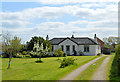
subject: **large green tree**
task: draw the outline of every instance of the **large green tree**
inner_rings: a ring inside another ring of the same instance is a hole
[[[9,32],[3,32],[2,37],[3,37],[2,44],[2,50],[9,58],[9,63],[8,68],[10,68],[12,57],[14,54],[18,53],[21,48],[21,42],[20,44],[21,40],[22,39],[19,39],[16,35],[12,40],[11,35]]]
[[[119,42],[119,38],[117,37],[106,37],[108,38],[103,38],[104,44],[105,42],[105,47],[107,47],[111,49],[114,49],[115,48],[115,44],[116,46]]]
[[[28,43],[27,41],[27,50],[31,51],[32,49],[33,51],[34,43],[37,43],[38,41],[39,45],[40,46],[43,42],[43,49],[47,48],[46,47],[46,45],[49,49],[50,47],[49,52],[52,48],[50,42],[48,40],[44,40],[44,38],[35,36],[33,37],[32,38]]]
[[[21,40],[19,37],[15,36],[14,37],[10,42],[11,46],[13,50],[13,55],[15,55],[20,51],[22,47]]]

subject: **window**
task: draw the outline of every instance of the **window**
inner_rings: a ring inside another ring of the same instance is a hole
[[[52,51],[54,51],[54,46],[52,46]]]
[[[89,52],[89,45],[84,45],[84,52]]]
[[[66,51],[69,51],[70,46],[66,46]]]
[[[73,45],[73,51],[75,51],[75,45]]]
[[[65,46],[61,45],[62,51],[64,51],[64,47]]]

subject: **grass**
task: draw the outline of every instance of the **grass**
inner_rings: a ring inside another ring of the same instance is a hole
[[[34,62],[38,59],[34,58],[13,58],[11,64],[11,68],[9,69],[7,69],[9,59],[7,58],[3,58],[2,61],[2,79],[5,80],[57,80],[63,77],[67,74],[71,72],[80,66],[98,57],[99,56],[70,56],[75,58],[78,59],[74,62],[76,63],[75,65],[71,65],[67,67],[63,68],[58,68],[60,67],[60,63],[61,61],[64,57],[60,57],[61,60],[56,60],[58,59],[56,57],[44,58],[42,58],[43,63],[36,63]],[[68,57],[70,57],[69,55]]]
[[[103,61],[107,56],[105,56],[101,58],[92,64],[84,71],[77,77],[76,76],[75,80],[90,80],[91,78],[91,77],[95,71],[99,68]]]
[[[111,62],[108,62],[107,69],[107,80],[111,80],[110,79],[111,72],[110,72],[112,68],[111,67],[115,56],[112,52],[112,56],[109,61]]]
[[[113,58],[113,62],[111,62],[111,68],[109,74],[109,76],[110,74],[109,79],[112,80],[120,81],[120,75],[118,75],[118,70],[120,70],[120,69],[117,68],[117,62],[116,58],[115,53],[113,53],[114,57]]]

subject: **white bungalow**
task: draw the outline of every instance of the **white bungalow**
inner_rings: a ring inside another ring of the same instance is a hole
[[[86,37],[74,37],[74,36],[73,34],[71,38],[67,37],[68,38],[54,38],[50,40],[51,46],[52,44],[52,48],[53,54],[55,49],[58,50],[60,48],[62,48],[62,51],[65,53],[67,53],[67,55],[73,55],[76,51],[76,55],[79,55],[79,52],[81,52],[85,55],[91,55],[89,56],[96,55],[99,53],[101,53],[101,48],[99,42],[97,42],[97,38],[95,33],[94,39],[93,39]],[[45,38],[48,39],[48,36]]]

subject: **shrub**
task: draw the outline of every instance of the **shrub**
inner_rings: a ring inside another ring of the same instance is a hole
[[[66,57],[67,57],[67,53],[64,53],[63,56]]]
[[[67,66],[75,64],[74,63],[75,59],[71,58],[64,58],[61,63],[60,69],[61,68],[63,68]]]
[[[23,55],[27,55],[27,52],[25,51],[22,52]]]
[[[38,63],[42,63],[44,61],[38,60],[34,62]]]
[[[25,55],[25,57],[30,58],[32,57],[28,54],[29,55]]]
[[[120,67],[120,44],[116,46],[115,50],[117,61],[118,73],[120,76],[120,69],[119,71]]]
[[[15,59],[16,58],[22,58],[24,56],[20,55],[16,55]]]
[[[100,56],[101,54],[102,53],[98,53],[97,56]]]
[[[78,50],[79,55],[82,56],[85,54],[80,50],[79,52]]]

